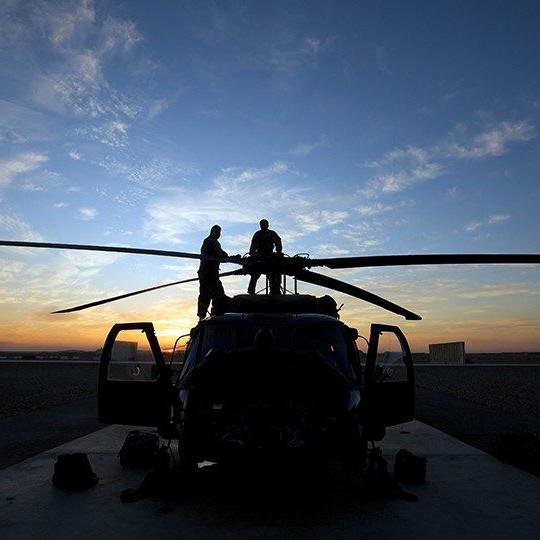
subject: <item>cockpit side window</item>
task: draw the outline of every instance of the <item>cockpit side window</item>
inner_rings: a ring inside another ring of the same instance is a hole
[[[202,342],[199,357],[201,362],[203,360],[210,349],[215,349],[225,351],[233,349],[235,346],[235,328],[231,326],[219,325],[206,325],[202,332]]]
[[[186,350],[185,357],[182,369],[182,376],[187,373],[195,366],[197,358],[197,353],[199,348],[200,340],[200,331],[195,337],[191,339]]]

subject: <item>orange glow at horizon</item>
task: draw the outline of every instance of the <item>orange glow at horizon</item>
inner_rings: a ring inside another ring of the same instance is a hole
[[[112,325],[117,322],[152,321],[161,347],[164,351],[171,349],[177,337],[186,334],[197,324],[194,302],[175,302],[177,310],[185,315],[175,318],[167,316],[172,310],[155,310],[152,314],[142,313],[138,310],[101,314],[97,311],[63,316],[50,316],[6,321],[4,316],[0,323],[0,350],[39,350],[70,349],[95,350],[101,347]],[[433,314],[422,321],[410,322],[372,308],[358,308],[342,312],[342,321],[358,329],[361,335],[368,337],[370,322],[386,323],[400,326],[405,333],[413,352],[427,352],[429,343],[464,341],[468,352],[531,352],[540,350],[540,322],[538,317],[518,319],[507,318],[468,320],[461,321],[450,318],[445,314],[445,318]],[[184,348],[187,338],[179,341],[179,348]]]

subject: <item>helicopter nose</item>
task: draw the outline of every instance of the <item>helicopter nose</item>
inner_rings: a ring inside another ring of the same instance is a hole
[[[274,335],[271,329],[267,328],[261,328],[256,334],[254,341],[254,345],[257,350],[270,350],[275,348],[276,344]]]

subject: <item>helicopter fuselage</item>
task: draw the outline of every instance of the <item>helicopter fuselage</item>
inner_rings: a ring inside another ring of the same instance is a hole
[[[178,439],[181,452],[195,462],[237,460],[264,455],[295,455],[307,453],[328,456],[346,457],[352,453],[361,454],[368,441],[383,439],[386,427],[411,420],[414,412],[414,376],[409,348],[402,332],[395,326],[372,325],[367,355],[360,353],[356,345],[357,332],[333,316],[323,314],[329,303],[313,297],[281,299],[281,312],[270,312],[279,302],[273,303],[266,297],[250,298],[238,299],[245,308],[251,302],[263,312],[233,312],[212,316],[200,322],[192,331],[182,362],[165,361],[151,323],[118,324],[113,327],[103,348],[99,387],[99,418],[105,422],[155,426],[164,438]],[[379,337],[391,333],[401,345],[399,380],[388,380],[388,366],[383,365],[384,355],[378,351]],[[138,358],[117,354],[126,349],[123,332],[143,331],[148,342],[148,348],[136,347]],[[317,307],[318,313],[302,313],[301,305]],[[121,367],[128,376],[118,376],[114,363]],[[286,303],[297,313],[283,312]]]

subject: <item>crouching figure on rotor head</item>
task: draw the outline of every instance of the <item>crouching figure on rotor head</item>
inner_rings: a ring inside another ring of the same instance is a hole
[[[263,218],[260,222],[260,230],[253,235],[249,252],[251,256],[260,259],[269,259],[276,256],[282,256],[282,244],[281,239],[275,231],[269,229],[269,221]],[[270,294],[281,294],[281,274],[275,273],[268,273],[268,278],[270,286]],[[261,274],[259,273],[252,273],[248,289],[248,294],[255,294],[257,282]]]

